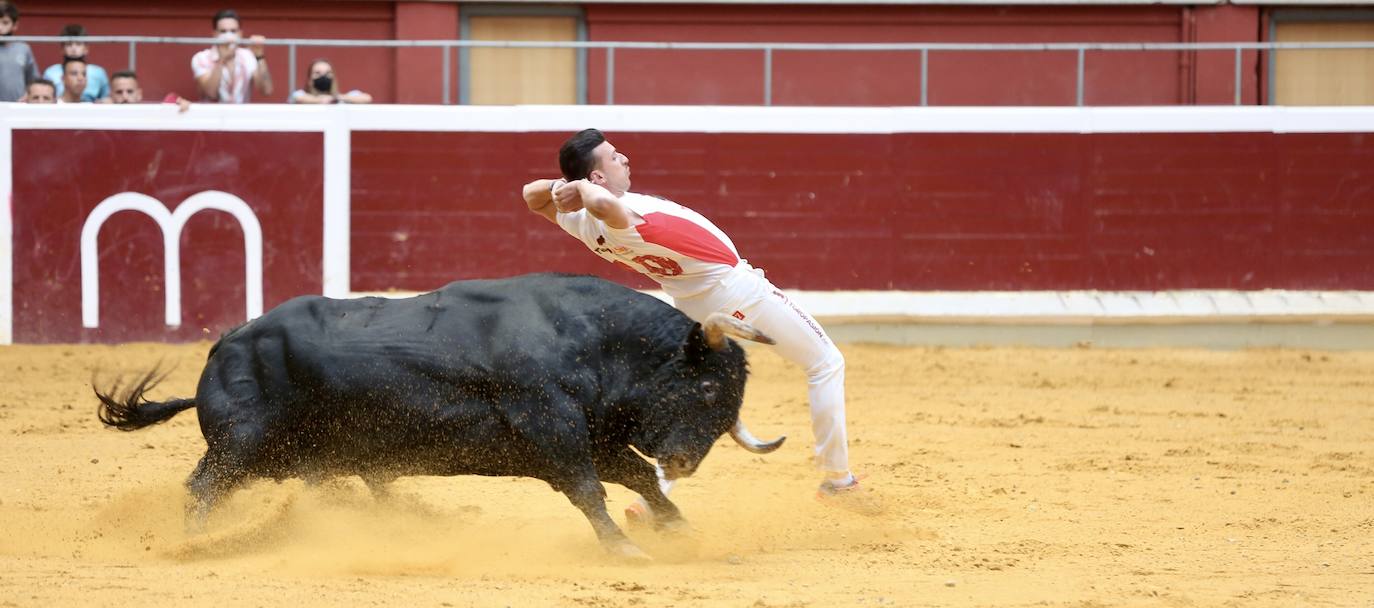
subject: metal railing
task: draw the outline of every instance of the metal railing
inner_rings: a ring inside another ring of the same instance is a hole
[[[563,48],[580,50],[602,49],[606,50],[606,104],[614,104],[616,50],[716,50],[759,51],[763,56],[762,105],[772,105],[772,54],[778,51],[919,52],[919,105],[926,106],[929,100],[928,56],[933,52],[1063,52],[1076,54],[1075,100],[1078,106],[1084,105],[1086,52],[1167,51],[1230,51],[1234,53],[1234,105],[1242,104],[1243,52],[1248,51],[1314,50],[1353,50],[1374,49],[1374,41],[1342,42],[1225,42],[1203,43],[829,43],[560,41],[412,40],[270,39],[261,43],[267,46],[284,46],[288,48],[289,87],[296,87],[297,48],[303,47],[394,48],[442,48],[443,104],[451,104],[451,57],[454,49],[487,48],[528,49]],[[218,38],[135,36],[87,36],[79,38],[56,36],[12,36],[6,40],[39,43],[60,43],[75,40],[87,43],[120,43],[128,45],[129,70],[136,69],[138,44],[171,44],[209,47],[221,42]],[[245,38],[239,45],[249,44]]]

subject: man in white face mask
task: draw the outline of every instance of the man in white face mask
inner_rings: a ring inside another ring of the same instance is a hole
[[[250,87],[263,95],[272,95],[273,87],[265,56],[264,37],[256,35],[250,38],[250,49],[240,46],[241,32],[239,17],[234,10],[221,10],[213,19],[215,34],[221,42],[213,47],[198,52],[192,59],[192,69],[204,100],[209,102],[230,103],[247,103],[250,97]]]

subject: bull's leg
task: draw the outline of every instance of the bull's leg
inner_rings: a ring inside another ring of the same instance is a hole
[[[656,529],[673,531],[685,528],[686,522],[679,510],[661,491],[655,467],[627,447],[623,447],[616,451],[599,454],[595,461],[599,477],[605,481],[621,485],[641,495],[651,508],[654,515],[654,524]]]
[[[543,473],[537,475],[565,495],[587,517],[604,548],[614,556],[632,560],[650,560],[649,556],[636,546],[612,520],[606,509],[604,488],[597,473],[589,433],[581,406],[556,385],[548,385],[533,392],[529,400],[507,404],[506,413],[516,435],[537,463],[531,463],[531,469]],[[561,420],[559,424],[549,424],[548,420]]]
[[[186,486],[191,495],[191,501],[187,509],[187,529],[196,532],[203,531],[209,514],[217,502],[230,492],[247,477],[246,470],[230,459],[224,457],[215,448],[211,448],[201,460],[186,482]]]
[[[650,561],[650,557],[631,541],[611,518],[606,509],[604,488],[596,477],[590,476],[567,484],[555,484],[588,519],[605,549],[616,557],[637,561]]]
[[[203,530],[209,514],[217,503],[252,475],[261,475],[256,468],[262,457],[263,435],[257,426],[241,424],[226,431],[207,433],[208,450],[185,484],[193,497],[188,509],[188,528],[198,531]]]

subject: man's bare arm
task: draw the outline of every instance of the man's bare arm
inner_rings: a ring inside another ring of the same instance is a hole
[[[257,92],[263,95],[271,95],[274,89],[270,72],[264,54],[264,45],[265,37],[258,35],[251,36],[251,44],[250,49],[258,59],[256,70],[252,77],[252,80]]]
[[[197,83],[202,93],[205,98],[214,100],[218,98],[222,75],[222,64],[217,60],[206,73],[196,78]]]
[[[588,212],[611,228],[624,229],[640,222],[638,216],[621,202],[616,196],[603,187],[591,183],[586,180],[577,180],[566,185],[571,187],[559,188],[555,195],[555,201],[560,211],[568,212],[584,207]]]
[[[556,216],[557,210],[554,203],[552,190],[555,184],[561,185],[564,180],[538,179],[523,186],[522,195],[530,211],[539,215],[552,222],[557,223]]]

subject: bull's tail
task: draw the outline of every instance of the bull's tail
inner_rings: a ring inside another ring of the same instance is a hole
[[[195,399],[174,399],[163,402],[148,401],[143,396],[166,377],[155,368],[147,373],[125,391],[121,397],[115,397],[120,388],[118,382],[106,392],[97,388],[93,390],[100,403],[97,414],[101,422],[108,426],[124,431],[132,431],[169,420],[177,414],[196,405]]]

